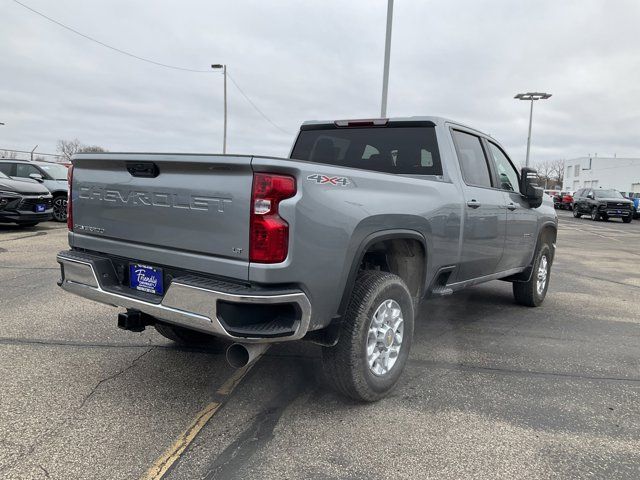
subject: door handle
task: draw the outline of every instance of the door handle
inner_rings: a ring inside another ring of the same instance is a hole
[[[512,211],[516,210],[517,206],[512,202],[508,204],[507,203],[506,208],[511,211]]]
[[[481,205],[477,200],[473,199],[467,202],[467,204],[468,207],[475,209],[481,206]]]

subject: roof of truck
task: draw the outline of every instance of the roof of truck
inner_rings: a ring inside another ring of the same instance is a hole
[[[327,125],[334,124],[337,122],[356,122],[363,121],[386,120],[389,122],[431,122],[437,125],[442,125],[448,123],[463,127],[467,129],[472,130],[483,135],[491,137],[492,136],[478,129],[457,121],[443,117],[435,116],[412,116],[408,117],[390,117],[383,119],[379,117],[366,119],[345,119],[323,120],[307,120],[302,123],[303,126],[314,125]]]

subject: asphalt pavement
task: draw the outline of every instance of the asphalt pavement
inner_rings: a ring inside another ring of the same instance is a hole
[[[304,343],[272,347],[249,371],[239,373],[227,366],[221,348],[195,349],[177,347],[151,329],[137,334],[116,329],[117,308],[97,304],[65,293],[55,285],[59,275],[55,254],[66,247],[66,227],[51,222],[28,229],[0,226],[0,478],[120,479],[141,478],[192,479],[308,478],[315,479],[422,478],[449,479],[640,478],[640,220],[629,224],[573,219],[568,212],[561,212],[558,248],[545,305],[534,310],[514,304],[509,283],[498,281],[468,289],[453,296],[422,302],[409,363],[397,389],[388,399],[365,405],[348,401],[328,390],[318,365],[319,347]]]

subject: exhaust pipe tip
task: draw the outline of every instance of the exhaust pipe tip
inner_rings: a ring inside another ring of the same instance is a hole
[[[242,368],[254,361],[268,349],[269,345],[263,344],[248,344],[234,343],[227,348],[226,355],[226,359],[230,366],[237,369]]]

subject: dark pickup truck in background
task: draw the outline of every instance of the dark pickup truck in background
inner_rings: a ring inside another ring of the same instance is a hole
[[[544,197],[534,170],[523,168],[519,173],[498,141],[470,127],[437,117],[307,122],[303,124],[289,158],[233,155],[104,153],[75,155],[71,169],[68,220],[70,250],[59,253],[62,288],[77,295],[127,309],[119,315],[119,327],[139,331],[149,324],[172,340],[189,343],[220,337],[235,342],[226,352],[231,365],[241,366],[253,360],[269,343],[307,339],[322,345],[323,363],[329,378],[340,392],[359,400],[373,401],[387,394],[397,382],[410,352],[416,308],[423,297],[449,294],[468,286],[500,278],[512,282],[515,301],[528,306],[539,306],[547,293],[558,222],[551,199]]]

